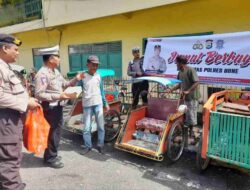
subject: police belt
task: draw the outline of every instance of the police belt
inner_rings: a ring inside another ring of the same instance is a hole
[[[41,104],[43,108],[55,107],[60,106],[61,106],[62,101],[61,103],[61,101],[56,102],[52,102],[42,101]]]
[[[3,113],[7,113],[14,114],[18,116],[22,116],[20,115],[24,114],[19,111],[13,109],[7,108],[0,108],[0,115]]]

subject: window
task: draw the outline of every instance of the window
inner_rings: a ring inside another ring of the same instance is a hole
[[[43,48],[34,48],[33,50],[32,48],[33,56],[33,66],[37,71],[42,67],[43,63],[43,57],[44,56],[40,55],[39,50]]]
[[[99,68],[106,69],[111,69],[115,71],[116,77],[121,77],[122,75],[122,61],[121,46],[121,42],[119,41],[117,42],[107,42],[103,43],[87,44],[74,45],[70,45],[68,49],[69,53],[69,65],[70,71],[76,71],[85,70],[87,69],[86,62],[89,55],[93,55],[93,54],[98,56],[101,63],[99,67]]]

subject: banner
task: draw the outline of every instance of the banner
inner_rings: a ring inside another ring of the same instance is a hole
[[[199,77],[201,82],[206,83],[224,84],[242,86],[250,86],[250,32],[240,32],[238,33],[233,33],[209,35],[202,36],[180,37],[156,38],[148,38],[148,41],[145,53],[143,68],[146,73],[151,74],[164,74],[168,77],[176,77],[178,72],[175,61],[177,55],[184,55],[188,60],[188,65],[195,68]]]

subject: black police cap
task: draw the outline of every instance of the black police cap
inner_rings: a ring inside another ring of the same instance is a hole
[[[21,40],[18,39],[13,36],[6,34],[0,34],[0,44],[14,44],[18,46],[20,46],[22,44]]]
[[[155,44],[154,49],[161,49],[161,45],[156,45]]]

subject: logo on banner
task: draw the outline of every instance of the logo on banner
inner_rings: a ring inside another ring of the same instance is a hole
[[[211,39],[209,39],[205,41],[206,45],[205,43],[206,49],[211,49],[213,46],[213,40]]]
[[[203,44],[198,40],[195,44],[194,43],[192,48],[195,50],[199,50],[203,49]]]
[[[219,49],[223,49],[224,47],[223,48],[224,42],[224,40],[217,40],[216,44],[216,48]]]

